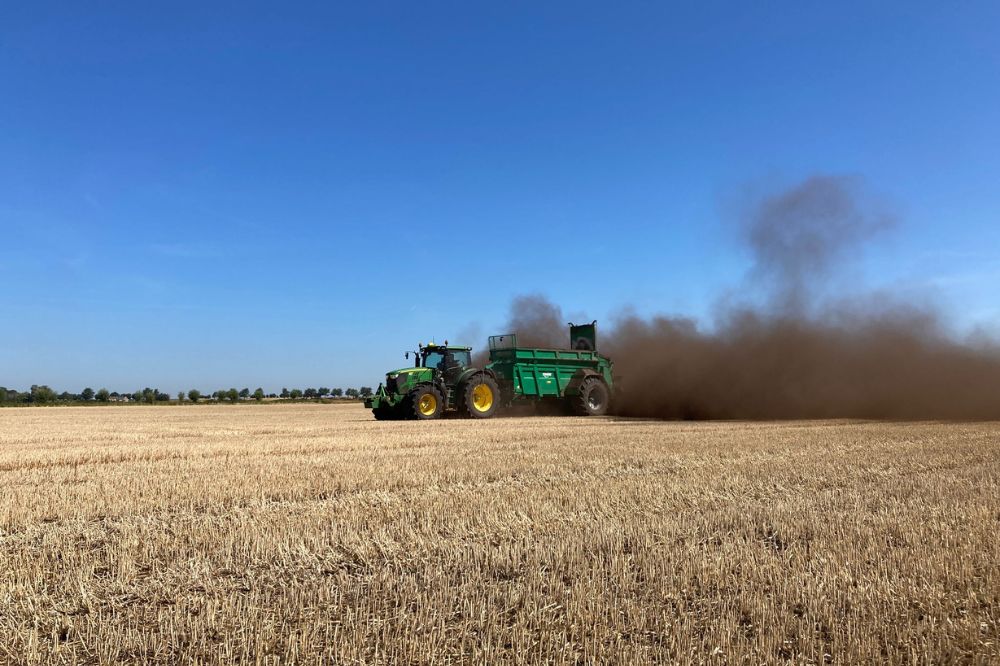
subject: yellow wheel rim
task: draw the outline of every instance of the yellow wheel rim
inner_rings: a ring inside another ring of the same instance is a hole
[[[437,400],[435,396],[429,392],[420,397],[418,404],[418,408],[421,414],[427,416],[433,415],[437,409]]]
[[[473,388],[472,395],[474,408],[480,412],[486,412],[492,407],[494,400],[494,396],[493,392],[489,386],[485,384],[479,384]]]

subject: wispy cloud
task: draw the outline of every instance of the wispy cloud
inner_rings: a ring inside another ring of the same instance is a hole
[[[221,250],[216,247],[198,243],[155,243],[148,246],[149,251],[153,253],[164,257],[182,259],[201,259],[216,258],[222,256]]]
[[[985,270],[958,272],[954,273],[947,273],[929,276],[924,282],[927,286],[945,288],[960,286],[983,284],[995,284],[1000,283],[1000,268],[987,268]]]

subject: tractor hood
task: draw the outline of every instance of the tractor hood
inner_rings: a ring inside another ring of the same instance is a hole
[[[386,383],[385,387],[387,392],[392,394],[401,395],[408,393],[417,386],[423,383],[430,382],[433,378],[433,370],[428,368],[412,367],[394,370],[387,373]]]
[[[430,373],[431,369],[416,367],[410,367],[408,368],[403,368],[389,371],[386,375],[399,375],[405,377],[415,374],[424,373]]]

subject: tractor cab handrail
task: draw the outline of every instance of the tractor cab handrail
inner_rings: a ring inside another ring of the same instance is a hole
[[[491,351],[501,349],[511,349],[517,347],[516,334],[512,333],[490,336],[489,337],[489,350]]]

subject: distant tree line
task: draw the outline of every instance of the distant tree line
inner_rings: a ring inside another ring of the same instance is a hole
[[[196,389],[177,393],[175,399],[158,389],[147,387],[132,393],[111,392],[104,388],[97,390],[88,387],[77,393],[64,392],[58,393],[47,385],[32,385],[29,391],[19,391],[0,386],[0,405],[46,405],[53,404],[130,402],[146,404],[191,402],[236,403],[243,401],[261,402],[266,399],[303,400],[318,400],[332,398],[365,398],[373,394],[371,387],[351,388],[320,388],[294,389],[283,388],[280,394],[267,393],[260,387],[253,391],[248,388],[239,390],[235,388],[221,389],[208,394]]]

